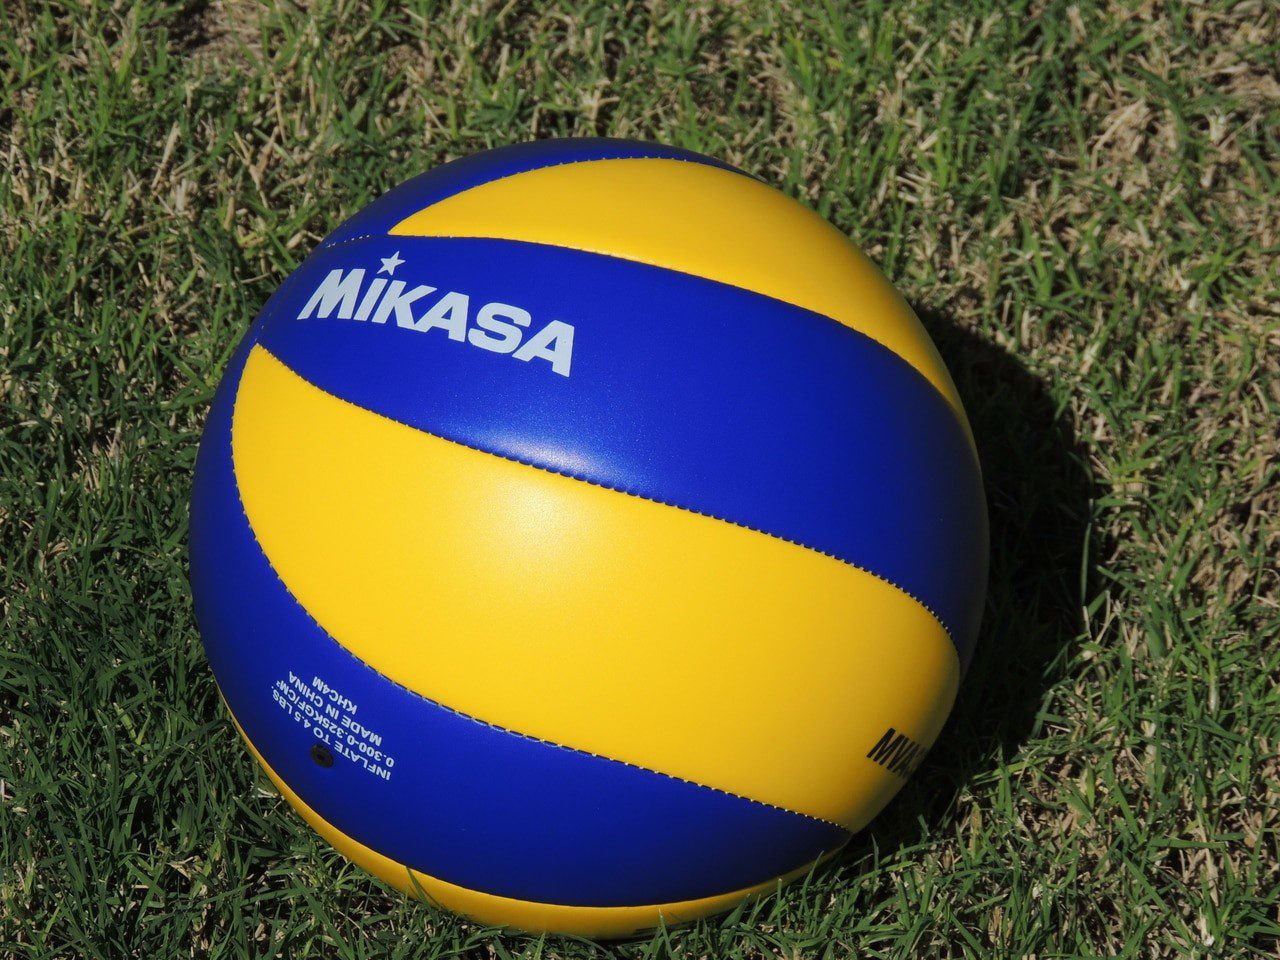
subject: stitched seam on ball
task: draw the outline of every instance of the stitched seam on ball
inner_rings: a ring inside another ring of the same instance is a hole
[[[459,440],[368,408],[335,394],[300,374],[263,345],[263,350],[298,379],[329,397],[358,410],[472,451],[488,455],[642,500],[722,522],[808,550],[865,573],[884,583],[915,602],[931,616],[943,630],[953,647],[958,650],[955,638],[950,628],[933,607],[910,590],[879,573],[835,554],[797,539],[791,538],[736,520],[671,501],[657,498],[619,486],[614,486],[570,471],[558,469]]]
[[[711,164],[683,157],[645,156],[616,156],[614,157],[598,157],[573,160],[563,160],[502,175],[489,180],[484,180],[449,194],[419,208],[407,216],[400,218],[392,229],[412,217],[443,202],[477,188],[493,184],[525,174],[567,165],[625,160],[669,160],[680,163],[688,163],[739,175],[758,183],[762,182],[750,174],[732,167],[719,164]],[[337,247],[349,242],[374,236],[437,236],[433,235],[407,234],[401,235],[389,232],[385,234],[369,234],[349,240],[339,241],[330,244],[322,242],[316,250],[325,250]]]
[[[823,318],[852,335],[862,337],[884,350],[904,365],[925,384],[926,388],[940,397],[966,438],[977,465],[981,469],[971,438],[971,427],[966,426],[962,411],[956,407],[943,389],[897,351],[881,340],[830,315],[787,299],[727,281],[707,277],[638,256],[620,254],[604,250],[510,237],[452,234],[367,234],[323,246],[317,250],[331,250],[366,239],[398,237],[409,239],[444,240],[480,240],[516,243],[591,254],[623,262],[633,262],[711,283],[721,285],[783,304]],[[567,165],[571,161],[550,166]]]
[[[330,243],[323,243],[316,248],[316,252],[323,250],[327,251],[335,249],[361,241],[376,238],[388,238],[391,234],[375,234],[371,233]]]
[[[833,821],[679,776],[514,730],[466,713],[409,688],[376,668],[348,648],[322,626],[289,587],[267,554],[249,518],[240,490],[232,448],[229,454],[237,504],[248,530],[264,561],[282,588],[298,608],[320,633],[356,663],[378,677],[414,697],[457,717],[505,734],[575,754],[622,765],[671,780],[824,824],[850,834],[849,829]],[[234,435],[239,390],[243,380],[243,367],[232,405],[229,446]],[[315,387],[267,351],[275,359],[306,383]],[[256,336],[249,351],[261,344]],[[314,387],[330,396],[334,396],[321,388]],[[350,404],[360,410],[365,408]]]

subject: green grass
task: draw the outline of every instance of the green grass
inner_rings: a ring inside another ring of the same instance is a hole
[[[0,22],[0,957],[844,957],[990,956],[1274,957],[1280,948],[1279,440],[1280,14],[1265,0],[1192,4],[1050,3],[692,3],[318,3],[307,13],[290,4],[5,0]],[[192,619],[185,573],[186,500],[202,418],[229,350],[271,291],[330,228],[393,183],[451,157],[524,138],[577,133],[655,138],[725,157],[816,207],[878,259],[924,316],[960,382],[982,450],[993,522],[992,583],[979,652],[948,728],[910,785],[834,866],[738,914],[617,946],[504,936],[403,900],[340,859],[299,822],[256,769],[221,710]]]

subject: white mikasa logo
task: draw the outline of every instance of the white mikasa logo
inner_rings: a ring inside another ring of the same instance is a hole
[[[345,270],[340,268],[329,271],[298,315],[298,319],[328,318],[336,313],[337,318],[383,324],[392,319],[398,327],[424,333],[437,328],[446,332],[449,339],[526,361],[538,359],[549,361],[552,371],[568,378],[571,368],[575,327],[554,319],[525,339],[532,322],[531,313],[517,306],[495,302],[483,303],[471,317],[470,297],[464,293],[446,290],[432,302],[429,298],[438,291],[435,287],[420,285],[407,289],[406,282],[376,275],[365,287],[365,268]],[[383,260],[377,274],[392,274],[402,262],[398,252]],[[427,308],[415,316],[415,309]]]

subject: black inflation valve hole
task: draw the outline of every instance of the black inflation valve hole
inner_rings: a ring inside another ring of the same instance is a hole
[[[334,757],[331,751],[326,747],[320,743],[316,743],[311,746],[310,751],[311,757],[315,763],[324,768],[332,767],[334,763]]]

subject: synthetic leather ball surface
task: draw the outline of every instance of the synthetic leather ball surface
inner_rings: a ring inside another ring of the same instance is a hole
[[[248,331],[217,392],[199,454],[191,517],[191,569],[197,616],[221,693],[252,750],[290,803],[344,854],[389,882],[488,923],[608,937],[717,912],[806,871],[876,815],[917,765],[948,715],[977,630],[986,572],[986,516],[974,446],[953,383],[918,320],[875,267],[831,225],[765,184],[716,160],[666,147],[608,139],[527,143],[450,163],[397,187],[340,226],[285,282]]]

